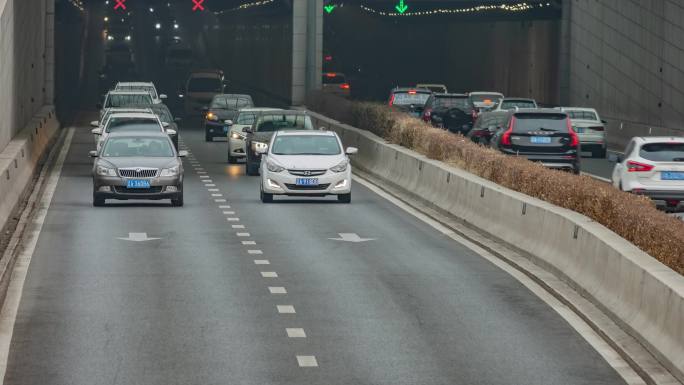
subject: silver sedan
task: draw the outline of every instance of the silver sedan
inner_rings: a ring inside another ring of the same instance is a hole
[[[112,133],[104,143],[100,151],[91,151],[90,156],[95,158],[92,172],[93,178],[93,206],[103,206],[106,199],[128,200],[135,199],[155,200],[170,199],[172,206],[183,206],[183,167],[180,158],[186,156],[186,151],[176,151],[168,135],[161,133],[140,132],[142,133]]]

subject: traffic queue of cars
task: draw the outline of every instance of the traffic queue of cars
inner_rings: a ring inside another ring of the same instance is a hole
[[[581,153],[590,153],[592,158],[605,159],[607,154],[606,123],[593,108],[568,107],[540,108],[533,98],[505,97],[502,93],[492,92],[449,93],[444,85],[427,84],[414,87],[397,87],[390,91],[389,105],[420,118],[433,126],[466,136],[474,142],[493,148],[506,155],[521,156],[551,168],[565,170],[580,174]],[[611,178],[612,185],[621,190],[650,197],[659,207],[671,210],[682,208],[684,200],[684,138],[674,137],[635,137],[629,143],[623,155],[611,157],[616,162]]]

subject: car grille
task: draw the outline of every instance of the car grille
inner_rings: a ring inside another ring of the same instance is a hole
[[[326,173],[326,170],[288,170],[288,171],[291,175],[300,176],[318,176],[322,175]]]
[[[327,189],[330,185],[331,184],[322,184],[311,186],[302,186],[294,184],[285,184],[286,187],[290,190],[311,191],[319,190],[323,190]]]
[[[152,178],[157,176],[158,169],[148,168],[120,168],[119,173],[121,177],[138,178]]]
[[[162,186],[155,186],[148,188],[130,188],[119,186],[114,187],[115,192],[121,194],[150,194],[161,193],[163,188]]]

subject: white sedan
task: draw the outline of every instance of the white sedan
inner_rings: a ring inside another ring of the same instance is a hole
[[[348,156],[357,153],[357,148],[349,147],[344,152],[342,142],[335,132],[327,131],[297,131],[277,131],[273,136],[269,146],[256,150],[262,154],[261,167],[261,200],[265,203],[272,202],[274,195],[305,196],[314,196],[337,195],[338,201],[345,203],[351,203],[351,166]]]
[[[635,137],[628,144],[623,157],[618,157],[612,176],[612,184],[621,190],[647,196],[653,200],[659,206],[663,206],[669,209],[676,209],[684,199],[684,137]]]

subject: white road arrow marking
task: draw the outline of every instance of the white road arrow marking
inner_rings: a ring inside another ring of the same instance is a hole
[[[128,238],[116,238],[118,239],[127,241],[140,242],[141,242],[160,239],[161,238],[151,238],[147,236],[147,233],[129,233],[129,234]]]
[[[358,234],[354,233],[339,233],[340,238],[328,238],[331,240],[336,240],[340,241],[357,243],[376,240],[372,238],[361,238]]]

